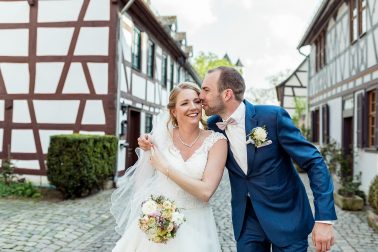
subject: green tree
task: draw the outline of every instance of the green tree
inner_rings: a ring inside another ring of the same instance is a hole
[[[240,71],[235,65],[228,60],[224,58],[220,58],[215,54],[211,52],[210,52],[206,54],[204,52],[200,52],[198,56],[194,58],[194,61],[193,66],[196,71],[201,79],[203,79],[206,74],[208,70],[221,66],[225,66],[234,67]]]

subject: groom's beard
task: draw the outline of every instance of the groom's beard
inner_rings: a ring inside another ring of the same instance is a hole
[[[216,115],[220,115],[224,114],[225,110],[225,105],[220,96],[218,96],[215,100],[214,98],[214,103],[211,105],[207,104],[207,107],[208,108],[204,109],[206,116]]]

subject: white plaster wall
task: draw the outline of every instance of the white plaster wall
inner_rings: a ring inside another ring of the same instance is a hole
[[[82,123],[83,124],[105,124],[106,121],[105,118],[104,110],[102,101],[94,100],[87,100],[86,103],[83,116]]]
[[[67,55],[69,47],[73,34],[74,28],[38,28],[37,33],[37,56],[52,55]]]
[[[127,86],[125,72],[124,67],[125,67],[123,63],[120,65],[119,74],[119,80],[120,90],[124,92],[127,92]]]
[[[0,23],[25,23],[29,22],[29,4],[25,1],[15,2],[11,2],[1,1],[0,4]]]
[[[0,67],[2,72],[3,77],[6,88],[8,94],[22,94],[29,93],[29,71],[28,64],[22,63],[0,63]]]
[[[155,84],[149,81],[147,81],[147,101],[153,103],[155,100]]]
[[[121,44],[124,60],[131,62],[131,49],[132,39],[132,35],[126,28],[122,28],[122,26],[120,32],[121,34],[119,43]]]
[[[108,92],[108,64],[106,63],[88,63],[88,66],[92,80],[97,95],[98,94],[107,94]]]
[[[77,100],[34,100],[33,102],[35,110],[37,122],[40,123],[66,124],[73,124],[75,123],[79,105],[79,101]]]
[[[28,104],[27,105],[27,100],[14,100],[13,107],[13,118],[12,118],[14,123],[30,123],[31,121]]]
[[[166,89],[162,89],[162,101],[161,101],[163,106],[166,106],[168,103],[168,93]]]
[[[107,27],[82,27],[80,31],[77,44],[75,50],[75,55],[108,55],[109,28]]]
[[[133,95],[142,99],[145,99],[146,81],[146,80],[142,78],[135,74],[134,73],[133,78],[132,76],[133,80],[132,85],[133,83],[132,91],[132,95]]]
[[[67,134],[71,134],[74,132],[71,130],[39,130],[40,139],[42,147],[43,152],[45,155],[48,151],[48,149],[50,142],[50,137],[54,135],[62,135]]]
[[[84,73],[83,68],[81,63],[71,63],[67,76],[65,84],[64,83],[63,93],[72,93],[76,94],[85,93],[89,93],[89,89],[87,83]]]
[[[14,129],[13,129],[11,135],[12,133],[11,140],[11,152],[24,153],[35,153],[36,151],[35,143],[34,139],[34,135],[32,130]]]
[[[4,121],[5,106],[5,104],[4,100],[0,100],[0,121]]]
[[[26,180],[31,182],[35,185],[39,186],[43,186],[46,187],[50,185],[49,180],[48,182],[47,176],[33,175],[27,175],[23,174],[22,177],[26,179]]]
[[[3,56],[28,56],[28,47],[29,33],[28,29],[0,29],[0,55]]]
[[[78,133],[82,134],[89,135],[105,135],[105,132],[99,131],[81,131]]]
[[[89,5],[84,19],[85,21],[96,20],[109,20],[110,18],[110,4],[111,4],[109,0],[91,0]]]
[[[354,174],[359,174],[357,173],[361,172],[361,184],[360,189],[368,193],[368,191],[372,181],[377,174],[378,176],[378,157],[377,153],[370,153],[365,151],[361,151],[360,148],[357,153],[358,153],[356,157],[355,156]]]
[[[12,163],[14,164],[16,168],[21,168],[35,170],[39,170],[40,168],[39,161],[37,160],[16,160],[12,159]]]
[[[36,80],[34,93],[55,93],[58,85],[59,79],[60,79],[64,63],[60,62],[50,62],[48,63],[37,63],[36,66]]]
[[[0,144],[1,142],[0,147],[0,151],[4,151],[2,150],[2,146],[3,144],[2,145],[3,141],[3,133],[4,133],[2,128],[0,128]]]
[[[342,136],[342,99],[340,96],[339,98],[333,99],[329,101],[328,102],[329,107],[330,123],[330,140],[334,140],[338,143],[341,144]]]
[[[77,21],[83,2],[83,0],[39,0],[38,5],[38,22],[58,22],[73,21]]]

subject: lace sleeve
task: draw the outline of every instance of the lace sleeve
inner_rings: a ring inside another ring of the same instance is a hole
[[[204,149],[206,152],[210,151],[210,150],[215,143],[219,140],[223,139],[227,140],[227,138],[222,134],[218,132],[214,132],[214,130],[207,138],[205,141],[204,145]]]

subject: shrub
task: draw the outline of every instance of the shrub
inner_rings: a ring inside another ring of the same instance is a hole
[[[47,172],[48,180],[62,193],[64,198],[74,198],[89,195],[94,189],[98,190],[102,188],[104,181],[113,175],[113,168],[115,167],[118,139],[114,136],[83,135],[77,134],[63,135],[52,136],[47,156]]]
[[[35,198],[40,198],[41,194],[38,188],[34,186],[31,182],[23,182],[25,181],[18,182],[14,182],[7,184],[2,181],[0,181],[0,197],[9,197],[14,196],[18,197]]]
[[[378,176],[376,176],[373,181],[371,185],[370,186],[369,190],[368,201],[370,205],[378,215]]]

